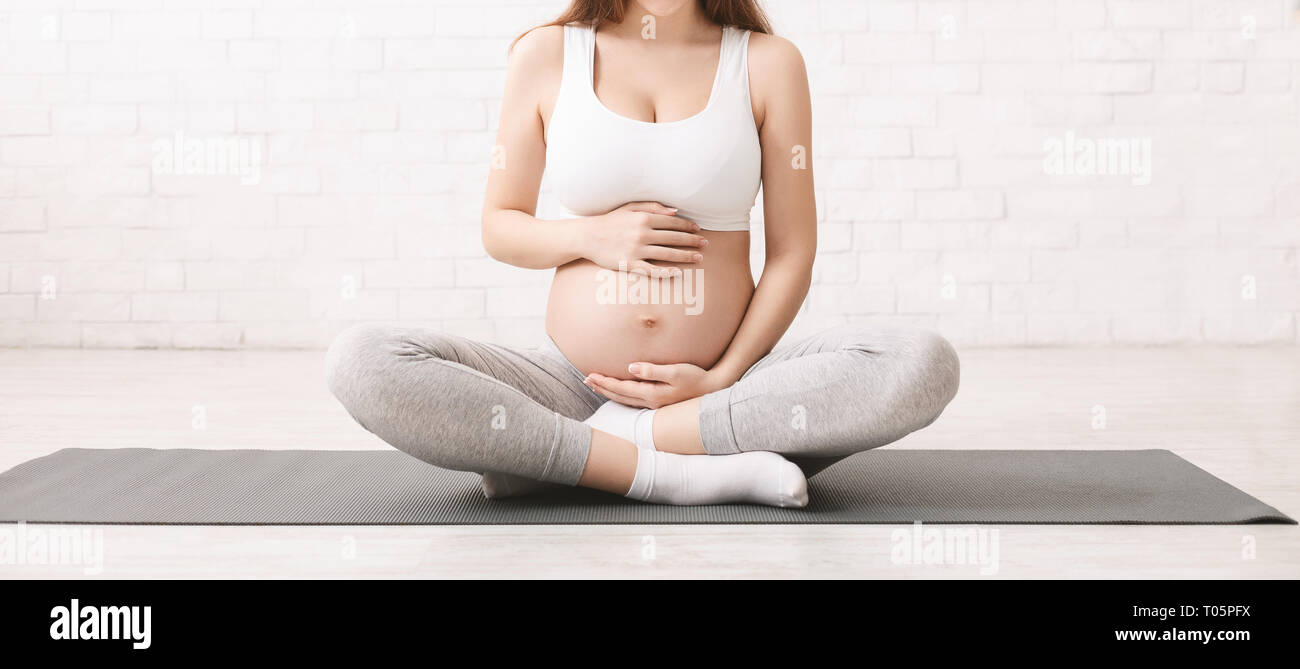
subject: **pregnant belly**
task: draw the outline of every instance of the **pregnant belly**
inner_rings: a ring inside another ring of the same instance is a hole
[[[696,264],[655,263],[682,268],[683,276],[670,279],[655,279],[607,270],[583,259],[558,267],[549,294],[546,323],[547,333],[562,352],[583,374],[594,372],[620,378],[631,378],[626,369],[631,362],[648,362],[660,364],[691,363],[707,369],[713,366],[727,349],[745,314],[754,289],[748,261],[749,232],[701,231],[710,243],[702,252],[705,260]]]

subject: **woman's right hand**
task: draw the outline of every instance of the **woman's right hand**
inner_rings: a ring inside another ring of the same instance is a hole
[[[624,205],[606,214],[589,218],[584,256],[596,264],[609,269],[644,274],[654,277],[679,276],[680,268],[657,265],[653,261],[692,264],[704,260],[698,250],[708,244],[703,236],[696,234],[701,228],[693,222],[676,216],[676,210],[655,202],[632,202]]]

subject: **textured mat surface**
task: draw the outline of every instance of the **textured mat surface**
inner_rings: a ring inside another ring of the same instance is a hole
[[[1168,451],[1028,451],[874,450],[843,461],[810,479],[811,506],[800,511],[754,506],[669,507],[634,503],[615,496],[578,489],[531,497],[492,501],[481,496],[477,475],[438,469],[397,451],[66,449],[20,465],[0,475],[0,522],[143,524],[340,524],[807,524],[986,523],[1009,524],[1188,524],[1295,523],[1287,516]]]

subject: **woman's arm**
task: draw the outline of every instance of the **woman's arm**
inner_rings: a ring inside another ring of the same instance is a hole
[[[785,38],[752,33],[749,57],[751,76],[751,93],[761,116],[760,130],[766,259],[761,276],[744,319],[726,352],[710,371],[710,385],[720,389],[734,384],[749,368],[776,345],[794,319],[809,289],[816,246],[816,215],[811,156],[811,104],[805,65],[797,48]]]
[[[497,141],[493,151],[482,218],[482,241],[487,252],[495,259],[517,266],[535,269],[556,267],[582,257],[582,219],[550,221],[535,218],[537,199],[545,163],[543,107],[552,108],[559,87],[563,60],[563,35],[561,26],[549,26],[529,32],[516,43],[512,51],[501,108]]]

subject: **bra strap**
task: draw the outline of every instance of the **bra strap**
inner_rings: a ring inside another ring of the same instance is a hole
[[[725,80],[747,88],[748,81],[747,48],[750,31],[740,29],[730,26],[725,26],[722,44],[722,52],[719,65],[723,70],[721,77]]]
[[[592,42],[594,38],[594,32],[590,26],[580,25],[565,25],[563,29],[564,33],[564,55],[563,76],[565,81],[569,81],[580,88],[584,85],[590,87],[592,83]]]

